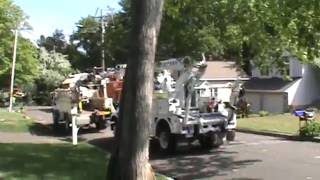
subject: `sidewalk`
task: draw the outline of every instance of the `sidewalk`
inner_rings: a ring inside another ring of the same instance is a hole
[[[62,143],[66,143],[68,142],[64,141],[57,139],[57,137],[40,136],[29,134],[31,133],[14,133],[0,132],[0,143],[26,143],[39,144],[43,144]]]

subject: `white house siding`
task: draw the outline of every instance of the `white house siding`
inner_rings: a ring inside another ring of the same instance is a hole
[[[268,93],[264,92],[247,92],[246,95],[246,99],[250,104],[250,111],[254,113],[258,113],[260,111],[266,111],[272,113],[282,113],[287,111],[287,98],[285,93],[277,92],[272,92]]]
[[[231,90],[230,84],[234,82],[235,81],[205,81],[207,82],[206,84],[207,88],[202,90],[200,94],[201,97],[215,97],[223,102],[225,101],[229,101],[230,100]],[[199,87],[203,87],[205,86],[201,86]]]
[[[294,108],[295,107],[302,107],[310,104],[320,96],[320,79],[319,77],[320,73],[318,68],[314,66],[310,65],[303,65],[302,71],[303,73],[303,77],[296,82],[284,91],[288,93],[288,105]]]
[[[260,77],[260,72],[258,68],[257,67],[253,67],[252,72],[251,70],[252,77]]]
[[[250,111],[255,113],[260,111],[261,110],[261,106],[260,101],[261,103],[260,96],[262,96],[258,93],[255,93],[247,92],[245,96],[245,97],[247,101],[250,105]]]
[[[289,61],[290,75],[292,77],[301,77],[303,74],[303,65],[296,59],[292,59]]]
[[[289,72],[290,77],[301,77],[303,73],[303,65],[295,58],[291,58],[289,62]],[[270,67],[269,74],[270,75],[265,76],[261,75],[260,69],[258,67],[254,67],[252,71],[252,77],[265,78],[277,77],[281,78],[282,76],[278,69],[275,67]]]

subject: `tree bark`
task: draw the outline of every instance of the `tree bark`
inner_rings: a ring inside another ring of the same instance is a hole
[[[131,45],[130,50],[130,55],[126,72],[124,85],[120,107],[120,116],[116,126],[116,139],[114,151],[109,162],[107,180],[134,180],[138,179],[144,180],[155,179],[154,173],[149,162],[149,137],[150,123],[152,112],[152,105],[154,66],[157,38],[161,22],[163,4],[163,0],[131,0],[131,11],[133,19],[133,26],[130,41]]]

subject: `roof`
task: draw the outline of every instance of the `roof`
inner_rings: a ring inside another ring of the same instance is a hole
[[[245,74],[235,62],[231,61],[207,61],[207,67],[203,75],[202,74],[201,80],[234,80],[238,78],[239,77],[243,79],[249,78],[247,77],[249,76]]]
[[[247,91],[251,91],[276,92],[283,92],[295,82],[301,78],[296,78],[292,80],[285,80],[281,78],[274,77],[272,78],[266,78],[268,79],[260,78],[252,78],[244,83],[244,86]]]

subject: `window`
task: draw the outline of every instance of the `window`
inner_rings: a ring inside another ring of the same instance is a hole
[[[290,68],[289,59],[284,59],[283,62],[281,69],[279,71],[281,76],[286,76],[290,75]]]
[[[217,97],[218,95],[218,88],[210,88],[210,93],[211,97]]]
[[[214,97],[218,97],[218,89],[216,88],[214,88]]]

